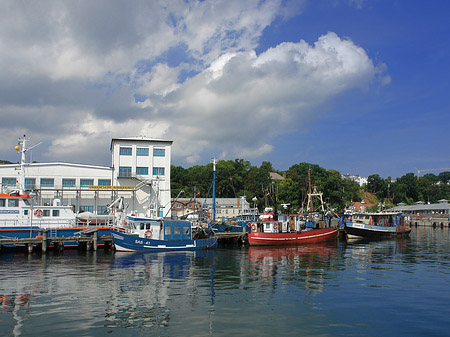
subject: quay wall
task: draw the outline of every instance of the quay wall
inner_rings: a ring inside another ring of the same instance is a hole
[[[414,227],[420,226],[438,228],[450,228],[450,217],[448,216],[429,214],[427,214],[422,216],[418,215],[410,216],[405,216],[405,221],[408,226]]]

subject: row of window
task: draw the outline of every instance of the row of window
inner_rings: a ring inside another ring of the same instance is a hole
[[[40,187],[53,187],[55,186],[54,182],[54,178],[40,178]],[[76,178],[62,178],[62,187],[76,187]],[[36,184],[36,178],[25,178],[25,189],[31,189],[35,188]],[[2,178],[2,186],[16,186],[16,178]],[[79,182],[81,187],[94,186],[94,179],[80,179]],[[111,179],[98,179],[97,181],[99,186],[111,186]]]
[[[0,208],[5,207],[19,207],[19,199],[16,198],[12,199],[8,199],[0,198]],[[97,206],[97,214],[102,215],[106,215],[108,214],[106,206]],[[79,209],[80,212],[93,212],[94,209],[93,206],[80,206]],[[44,208],[43,212],[43,216],[50,216],[50,210],[45,210]],[[53,210],[53,215],[51,216],[59,216],[59,210]]]
[[[132,147],[120,147],[119,154],[123,156],[132,156]],[[165,149],[163,148],[153,148],[153,156],[156,157],[165,157]],[[149,148],[139,148],[139,146],[136,150],[136,155],[139,156],[149,156]]]
[[[132,167],[120,166],[119,169],[119,177],[131,177],[132,175]],[[165,168],[163,167],[153,167],[152,174],[155,175],[164,176],[165,174]],[[149,171],[148,167],[136,167],[136,175],[148,175]]]

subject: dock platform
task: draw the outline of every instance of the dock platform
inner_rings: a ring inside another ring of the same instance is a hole
[[[75,243],[79,248],[84,247],[88,250],[92,250],[96,251],[98,247],[98,242],[104,242],[104,245],[108,248],[112,246],[112,235],[105,235],[99,236],[97,230],[91,230],[93,229],[79,232],[75,236],[59,237],[49,237],[46,230],[43,230],[38,236],[31,238],[4,238],[0,239],[0,252],[11,246],[18,247],[25,247],[28,253],[32,253],[35,247],[44,254],[49,247],[61,251],[64,249],[65,244],[71,244]]]

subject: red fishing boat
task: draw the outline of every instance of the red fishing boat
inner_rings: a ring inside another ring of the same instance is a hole
[[[316,188],[312,189],[310,171],[308,171],[309,183],[308,204],[307,213],[309,213],[306,217],[299,214],[296,218],[285,221],[279,221],[277,211],[273,212],[271,208],[266,208],[264,216],[261,217],[261,221],[251,223],[250,226],[251,231],[248,235],[248,242],[250,246],[291,245],[326,242],[336,240],[338,235],[339,229],[331,226],[331,214],[326,214],[322,197],[322,193],[317,192]],[[319,197],[320,201],[320,211],[316,212],[313,207],[313,197]]]
[[[250,246],[277,245],[294,245],[303,244],[324,242],[336,240],[338,233],[338,228],[331,227],[323,228],[306,229],[298,231],[291,231],[288,224],[278,221],[262,221],[260,222],[255,222],[250,225],[251,231],[248,235],[248,242]]]

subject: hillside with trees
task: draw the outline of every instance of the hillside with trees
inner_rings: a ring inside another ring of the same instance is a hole
[[[218,161],[216,165],[216,198],[237,198],[245,195],[247,201],[253,206],[252,198],[257,197],[257,206],[261,212],[266,206],[274,206],[276,201],[278,209],[284,204],[290,204],[289,212],[298,212],[304,203],[308,192],[308,170],[311,170],[311,181],[318,191],[323,192],[323,197],[329,208],[333,209],[337,212],[341,212],[353,202],[369,197],[382,203],[393,205],[400,203],[411,204],[417,201],[421,201],[434,203],[441,199],[450,199],[450,172],[443,172],[438,175],[428,174],[418,179],[413,173],[409,173],[394,181],[390,178],[384,179],[377,175],[368,176],[368,184],[362,188],[354,181],[342,178],[340,172],[333,170],[327,170],[316,164],[306,163],[293,164],[287,171],[277,171],[270,162],[263,162],[259,168],[242,159]],[[188,168],[171,165],[171,181],[172,197],[176,197],[180,190],[185,190],[183,197],[194,197],[200,198],[212,197],[213,165],[210,163],[206,165],[198,165]],[[272,180],[270,175],[271,171],[277,173],[284,178],[280,180]]]

